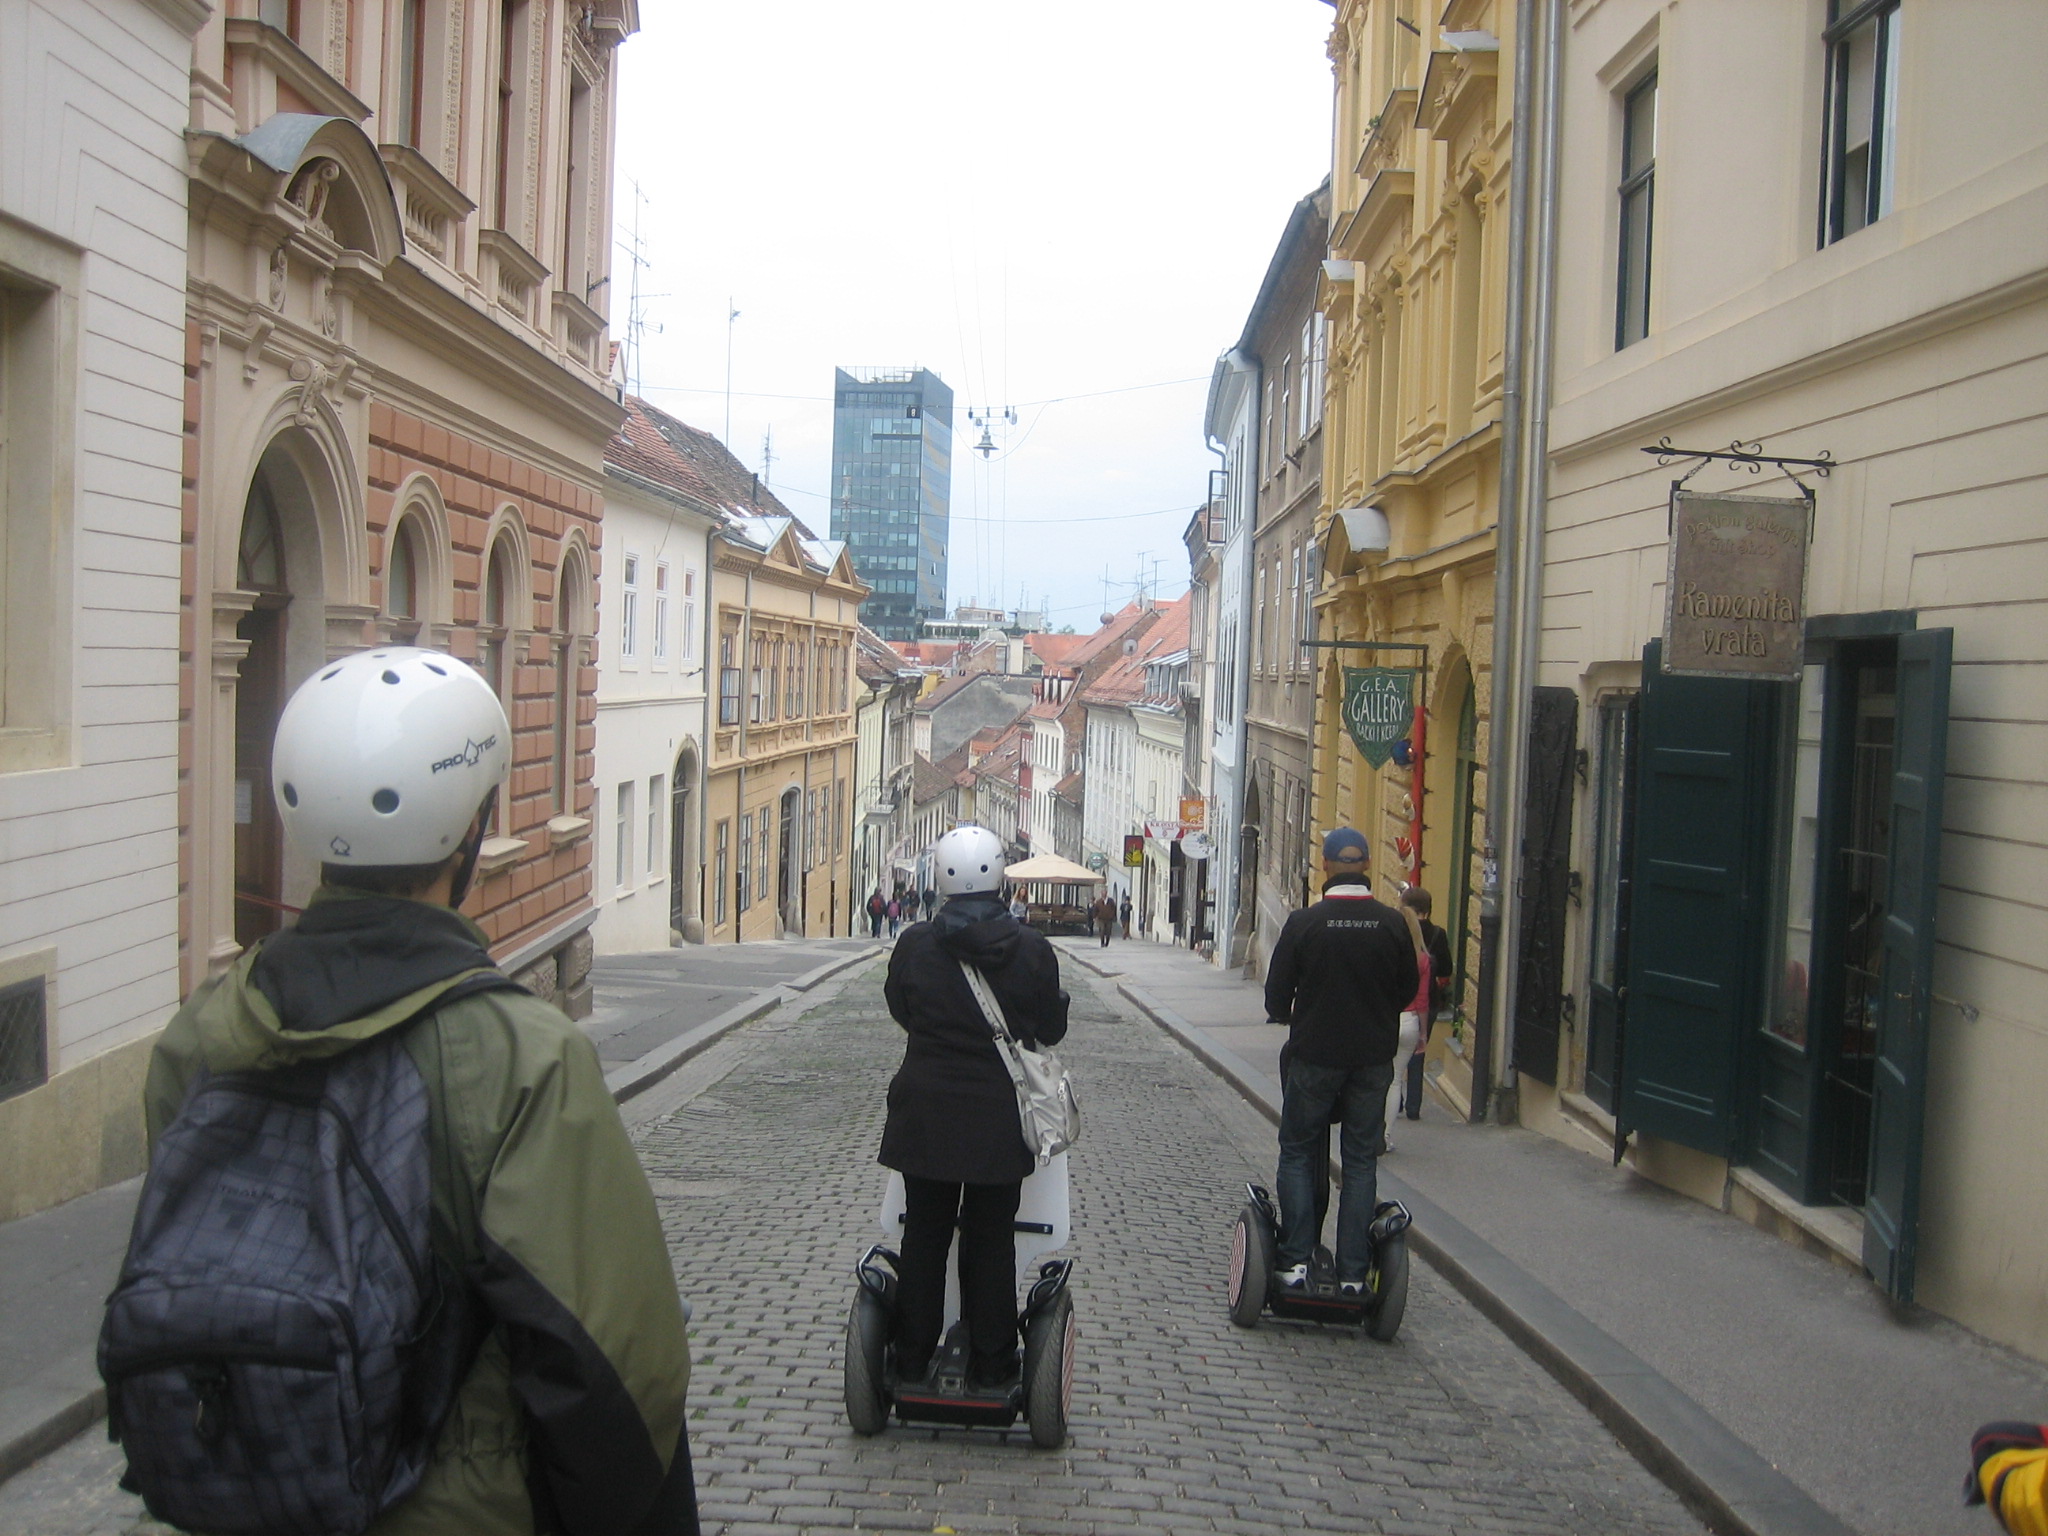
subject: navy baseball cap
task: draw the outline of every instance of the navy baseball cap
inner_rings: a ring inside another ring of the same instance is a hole
[[[1330,862],[1369,862],[1369,843],[1365,835],[1352,827],[1340,827],[1324,835],[1322,846],[1322,858]]]

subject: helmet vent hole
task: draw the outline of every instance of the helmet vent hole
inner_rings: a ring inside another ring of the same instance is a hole
[[[400,681],[400,676],[395,672],[388,669],[381,673],[381,680],[388,685],[397,685]]]
[[[339,675],[340,669],[336,668],[322,675],[321,681],[331,680]]]
[[[445,677],[447,674],[445,669],[439,665],[432,662],[427,662],[423,664],[431,671],[437,675]]]
[[[294,785],[287,781],[281,785],[282,797],[289,807],[296,808],[298,801],[298,795]]]
[[[398,809],[401,800],[398,792],[390,788],[382,788],[375,792],[371,798],[372,808],[381,814],[390,815]]]

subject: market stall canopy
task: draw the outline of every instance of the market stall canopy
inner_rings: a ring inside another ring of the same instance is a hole
[[[1009,866],[1004,871],[1006,879],[1014,881],[1041,881],[1057,883],[1103,883],[1105,876],[1057,855],[1040,855]]]

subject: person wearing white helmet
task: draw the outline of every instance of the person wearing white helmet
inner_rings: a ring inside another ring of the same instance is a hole
[[[278,723],[272,782],[286,839],[321,866],[322,885],[297,923],[267,938],[194,993],[160,1037],[149,1069],[145,1103],[152,1146],[207,1074],[303,1069],[381,1037],[397,1038],[429,1094],[434,1266],[444,1295],[414,1368],[445,1384],[434,1420],[418,1427],[433,1449],[416,1488],[378,1515],[370,1536],[561,1531],[683,1536],[699,1529],[684,1413],[689,1364],[682,1309],[655,1204],[590,1042],[561,1012],[498,974],[482,931],[459,913],[511,754],[510,722],[487,682],[463,661],[430,650],[387,646],[324,665],[295,692]]]
[[[896,1367],[900,1381],[915,1383],[925,1378],[940,1340],[946,1286],[945,1261],[958,1225],[962,1314],[968,1325],[971,1386],[990,1390],[1010,1384],[1018,1374],[1014,1224],[1024,1181],[1036,1165],[1020,1129],[1014,1087],[960,964],[975,965],[999,1000],[1011,1031],[1032,1048],[1054,1045],[1067,1034],[1069,998],[1060,986],[1056,954],[1046,938],[1009,916],[1001,895],[1005,863],[1002,843],[992,832],[971,825],[946,833],[933,847],[936,889],[943,903],[934,919],[904,929],[891,955],[884,992],[890,1012],[907,1033],[905,1056],[888,1089],[888,1112],[878,1160],[904,1177],[906,1207],[899,1273]]]

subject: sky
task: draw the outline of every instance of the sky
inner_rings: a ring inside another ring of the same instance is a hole
[[[1320,0],[1044,0],[999,6],[978,0],[641,1],[642,30],[621,50],[612,323],[624,339],[635,276],[642,300],[637,392],[683,420],[722,436],[821,537],[829,531],[831,392],[834,366],[925,365],[954,388],[956,405],[949,601],[1050,608],[1049,625],[1085,629],[1144,584],[1162,598],[1187,588],[1184,530],[1219,460],[1206,448],[1203,414],[1214,361],[1235,342],[1291,209],[1328,171],[1332,82],[1324,47],[1332,10]],[[968,410],[993,413],[994,456],[977,455]]]

